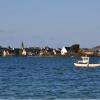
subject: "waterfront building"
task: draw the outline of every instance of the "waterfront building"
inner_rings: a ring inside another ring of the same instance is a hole
[[[25,49],[22,49],[22,55],[25,56],[27,55],[27,53]]]
[[[3,52],[3,56],[7,56],[7,54],[5,50]]]
[[[61,55],[66,55],[68,52],[66,47],[63,47],[61,50]]]

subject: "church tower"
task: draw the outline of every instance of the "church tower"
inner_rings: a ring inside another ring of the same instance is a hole
[[[22,49],[24,49],[24,45],[23,40],[21,44]]]

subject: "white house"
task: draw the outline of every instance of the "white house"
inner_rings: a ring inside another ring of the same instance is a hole
[[[67,51],[66,47],[63,47],[61,50],[61,55],[66,55],[68,51]]]
[[[7,54],[5,50],[3,52],[3,56],[6,56]]]
[[[25,49],[22,50],[22,55],[25,56],[26,56],[27,53]]]
[[[57,53],[55,49],[53,49],[54,56],[55,55],[57,55]]]
[[[3,50],[3,56],[8,56],[9,54],[8,50],[6,51],[7,50]]]

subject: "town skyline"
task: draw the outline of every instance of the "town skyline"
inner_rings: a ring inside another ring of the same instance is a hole
[[[92,48],[99,47],[100,45],[96,45],[91,47],[82,47],[81,44],[78,43],[70,44],[67,45],[67,42],[66,45],[63,45],[58,47],[54,46],[55,47],[48,45],[42,45],[40,46],[35,44],[33,45],[25,45],[27,44],[23,41],[18,45],[20,46],[13,46],[9,44],[8,45],[4,45],[0,44],[1,49],[2,47],[5,48],[10,48],[8,47],[13,48],[23,48],[24,46],[24,48],[37,47],[43,48],[48,47],[57,49],[56,48],[71,47],[69,46],[78,44],[80,47],[81,48]]]
[[[21,46],[20,48],[13,48],[9,46],[8,47],[4,47],[0,46],[0,56],[49,56],[47,57],[51,56],[49,57],[54,56],[87,56],[85,55],[89,56],[93,56],[91,57],[95,56],[99,56],[100,58],[100,46],[97,46],[93,48],[81,48],[79,44],[74,44],[70,46],[65,46],[61,48],[53,48],[48,46],[42,47],[25,47],[24,45],[24,41],[23,43],[22,41]]]

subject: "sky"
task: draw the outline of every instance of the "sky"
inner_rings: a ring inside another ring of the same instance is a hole
[[[100,45],[100,0],[0,0],[0,45],[2,46],[21,47],[21,42],[23,41],[25,46],[27,47],[32,46],[38,46],[42,47],[47,46],[58,48],[56,47],[70,46],[73,44],[80,44],[81,47],[88,47],[90,48],[95,46]]]

